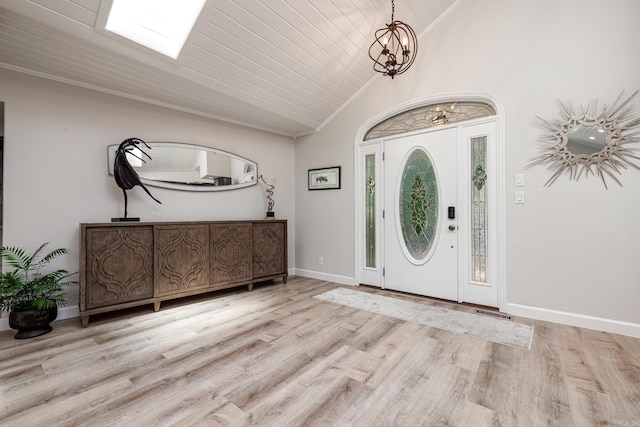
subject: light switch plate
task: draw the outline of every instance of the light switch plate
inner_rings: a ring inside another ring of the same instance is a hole
[[[516,187],[520,187],[524,186],[524,174],[515,174],[514,177],[514,184]]]
[[[516,191],[515,194],[515,203],[518,204],[523,204],[525,203],[524,196],[524,191]]]

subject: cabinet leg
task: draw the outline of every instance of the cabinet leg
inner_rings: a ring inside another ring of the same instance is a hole
[[[89,316],[87,315],[80,315],[81,325],[82,328],[86,328],[88,326],[89,320]]]
[[[283,283],[285,284],[287,283],[288,275],[284,275],[286,276],[283,276]]]
[[[158,312],[160,309],[161,301],[157,300],[159,301],[154,301],[154,312]]]
[[[252,291],[253,287],[253,283],[251,283],[247,285],[247,287],[248,291]]]

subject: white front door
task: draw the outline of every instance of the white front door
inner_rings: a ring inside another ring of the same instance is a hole
[[[457,155],[457,128],[442,130],[387,140],[384,144],[384,220],[385,260],[384,287],[390,289],[455,301],[459,301],[458,286],[458,258]]]

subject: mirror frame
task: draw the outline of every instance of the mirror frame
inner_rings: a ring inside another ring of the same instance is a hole
[[[206,185],[196,185],[185,183],[180,183],[161,181],[140,177],[140,181],[146,185],[155,187],[187,191],[205,192],[216,191],[227,191],[257,185],[258,181],[258,164],[248,159],[229,152],[206,146],[194,144],[176,142],[160,141],[145,141],[151,148],[148,153],[153,158],[153,148],[156,148],[160,143],[164,146],[175,148],[188,148],[200,150],[204,150],[211,153],[224,155],[254,165],[255,169],[254,176],[251,182],[244,183],[218,186]],[[107,151],[108,171],[109,175],[113,175],[115,157],[119,144],[107,145]]]
[[[617,176],[622,174],[622,170],[632,167],[640,170],[638,151],[639,147],[630,147],[629,144],[640,142],[640,115],[634,112],[634,107],[631,101],[640,92],[637,90],[626,98],[623,91],[610,106],[605,105],[599,112],[597,99],[575,111],[570,103],[556,102],[560,110],[556,119],[544,119],[537,116],[532,124],[545,132],[537,140],[540,147],[539,154],[531,159],[525,168],[545,163],[552,174],[544,186],[548,187],[556,181],[560,175],[569,174],[569,180],[578,180],[582,175],[586,177],[590,174],[600,177],[605,187],[608,188],[606,178],[610,178],[622,186]],[[568,133],[578,125],[602,128],[606,133],[605,145],[602,149],[591,154],[576,154],[567,149]]]

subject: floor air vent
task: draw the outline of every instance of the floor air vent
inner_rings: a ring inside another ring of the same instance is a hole
[[[512,318],[510,315],[502,313],[484,310],[478,309],[476,309],[476,314],[484,315],[498,318],[506,320],[511,320]]]

